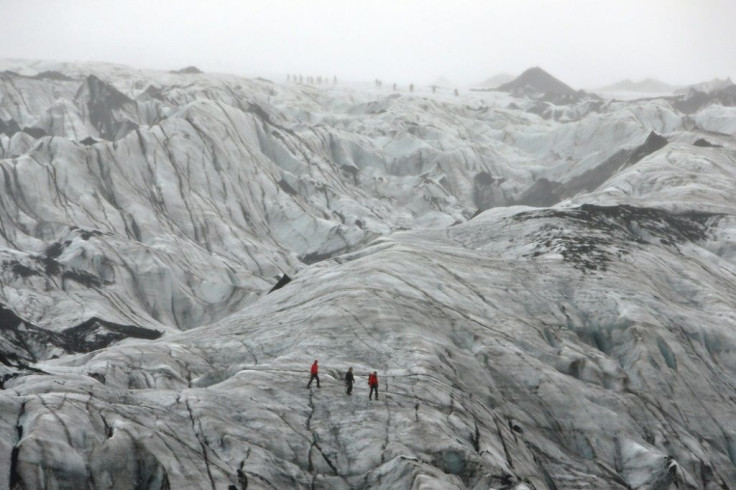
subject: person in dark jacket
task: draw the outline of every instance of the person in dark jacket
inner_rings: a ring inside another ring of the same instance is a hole
[[[372,399],[372,395],[375,391],[375,399],[378,400],[378,382],[377,373],[375,370],[373,373],[369,375],[368,381],[369,387],[370,385],[369,399]]]
[[[345,376],[346,392],[347,395],[351,395],[353,387],[354,381],[353,369],[351,366]]]
[[[318,374],[318,362],[319,361],[315,360],[311,367],[311,374],[310,379],[307,385],[307,388],[309,388],[312,382],[312,381],[316,379],[318,389],[319,387],[320,389],[320,382]]]

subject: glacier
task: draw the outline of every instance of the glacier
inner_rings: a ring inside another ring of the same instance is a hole
[[[576,91],[563,101],[525,80],[524,91],[478,90],[456,95],[419,87],[412,92],[355,83],[320,86],[193,72],[164,72],[97,63],[61,63],[2,60],[0,74],[0,488],[478,488],[536,489],[631,488],[732,488],[736,479],[736,124],[728,86],[685,110],[686,95],[618,101]],[[306,388],[312,360],[320,359],[322,388]],[[367,375],[378,370],[380,401],[368,401]],[[342,380],[349,366],[358,380],[352,397],[345,396]]]

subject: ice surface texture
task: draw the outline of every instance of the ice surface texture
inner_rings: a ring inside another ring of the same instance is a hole
[[[564,101],[535,93],[528,79],[519,93],[473,92],[459,96],[418,88],[413,93],[359,86],[316,87],[198,73],[145,72],[116,66],[3,62],[0,86],[0,488],[516,488],[727,488],[736,481],[736,254],[734,109],[724,94],[687,114],[677,105],[688,97],[615,102],[576,92]],[[380,400],[368,401],[367,374],[378,370]],[[305,389],[312,360],[319,359],[321,388]],[[342,379],[351,365],[357,377],[353,396],[346,396]]]

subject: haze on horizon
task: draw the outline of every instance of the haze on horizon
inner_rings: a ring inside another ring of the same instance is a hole
[[[1,0],[3,41],[0,45],[0,58],[69,61],[100,61],[124,64],[139,68],[173,69],[194,65],[205,71],[277,78],[290,74],[336,76],[343,80],[428,83],[442,76],[460,84],[479,82],[502,72],[515,75],[532,66],[539,66],[575,88],[593,88],[627,79],[656,78],[671,84],[685,84],[729,76],[736,80],[736,28],[736,2],[732,0],[463,0],[447,1],[425,0],[271,0],[262,2],[227,0],[142,0],[110,1],[88,0]]]

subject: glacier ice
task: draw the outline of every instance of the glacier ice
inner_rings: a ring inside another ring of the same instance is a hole
[[[0,382],[0,488],[615,488],[729,488],[736,479],[736,286],[734,197],[736,146],[732,109],[723,96],[686,115],[672,97],[625,101],[599,99],[576,93],[571,100],[542,100],[496,91],[471,92],[458,97],[422,91],[395,93],[361,85],[318,87],[223,75],[143,71],[103,64],[2,62],[0,78]],[[321,388],[304,389],[313,359],[320,359]],[[368,401],[367,375],[378,370],[381,400]],[[357,374],[353,396],[346,397],[341,379],[351,365]]]

